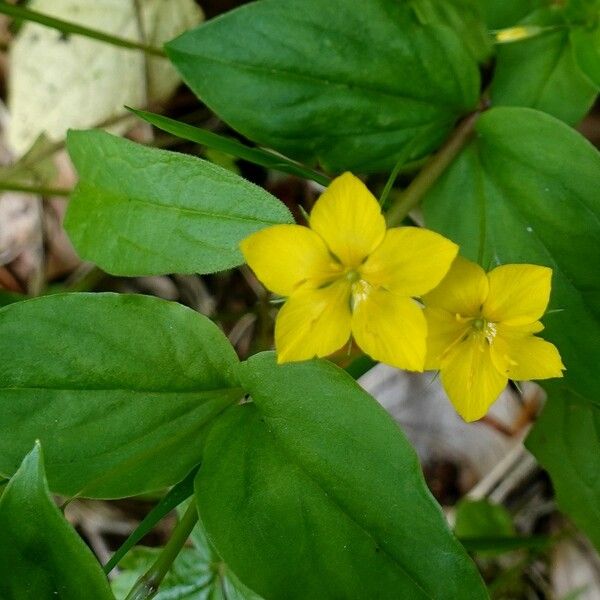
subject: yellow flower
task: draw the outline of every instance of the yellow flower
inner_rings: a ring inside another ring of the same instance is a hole
[[[361,181],[350,173],[345,173],[333,181],[315,204],[310,216],[310,227],[295,225],[275,225],[253,234],[240,244],[247,262],[264,285],[277,294],[288,297],[276,320],[275,339],[279,362],[296,361],[329,355],[344,346],[352,334],[359,347],[374,359],[404,369],[423,371],[425,357],[426,323],[422,309],[414,299],[433,289],[445,275],[457,253],[457,246],[438,234],[412,226],[387,229],[378,202]]]
[[[481,418],[506,386],[508,379],[517,380],[543,379],[562,376],[563,365],[558,351],[554,345],[534,335],[542,331],[543,326],[539,321],[546,309],[550,294],[552,270],[546,267],[523,264],[509,264],[497,267],[487,274],[480,266],[458,256],[449,272],[439,286],[423,298],[428,326],[426,369],[440,369],[443,386],[457,411],[467,422]]]

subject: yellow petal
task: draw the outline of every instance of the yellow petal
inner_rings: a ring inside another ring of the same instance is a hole
[[[351,173],[345,173],[335,179],[315,203],[310,216],[310,227],[323,238],[331,252],[341,260],[347,267],[357,267],[381,242],[385,234],[386,225],[378,202],[363,183]]]
[[[498,397],[507,383],[507,377],[498,372],[492,361],[489,345],[483,336],[472,335],[455,345],[442,361],[441,376],[442,384],[457,412],[468,422],[474,421],[484,416],[491,405]]]
[[[535,265],[519,264],[509,264],[497,267],[488,273],[489,293],[483,308],[483,316],[490,321],[503,323],[516,326],[531,323],[538,320],[543,314],[548,304],[550,293],[552,272],[550,268]]]
[[[557,348],[551,343],[532,335],[518,337],[514,336],[509,338],[497,336],[492,345],[492,357],[497,368],[501,368],[509,379],[523,381],[561,377],[564,366]]]
[[[329,355],[343,346],[349,340],[351,323],[350,300],[350,284],[344,280],[339,280],[321,289],[303,288],[294,293],[286,302],[277,316],[275,330],[275,343],[278,355],[278,362],[300,361]]]
[[[426,324],[422,309],[411,298],[381,289],[371,289],[364,299],[360,300],[355,306],[352,317],[352,331],[355,341],[362,350],[376,360],[398,368],[415,371],[422,371],[424,366],[425,352]]]
[[[426,306],[442,308],[454,314],[466,316],[478,316],[480,309],[488,294],[488,281],[484,270],[478,265],[457,255],[448,273],[437,287],[425,296],[423,300]]]
[[[374,250],[360,270],[362,275],[371,285],[384,287],[407,296],[420,296],[433,289],[447,273],[458,252],[458,246],[444,237],[429,230],[413,227],[390,228],[380,245]]]
[[[307,227],[283,224],[269,227],[252,234],[241,242],[240,247],[246,261],[257,277],[269,290],[284,296],[290,296],[299,286],[309,283],[315,288],[341,271],[341,267],[334,262],[321,238]]]
[[[436,308],[426,307],[424,313],[427,323],[427,347],[425,365],[425,370],[440,369],[443,357],[470,329],[470,325],[456,318],[456,315],[442,309]]]

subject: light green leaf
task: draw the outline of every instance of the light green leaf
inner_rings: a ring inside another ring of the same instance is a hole
[[[589,537],[600,552],[600,407],[573,393],[564,391],[553,394],[553,385],[549,390],[549,399],[540,418],[536,423],[526,442],[528,447],[551,475],[559,505]]]
[[[241,580],[266,598],[284,599],[444,598],[486,598],[485,590],[475,567],[447,527],[444,516],[425,485],[416,454],[400,430],[380,406],[344,371],[322,360],[277,365],[273,353],[257,354],[239,368],[241,381],[253,401],[230,409],[209,433],[203,464],[195,481],[199,511],[211,542]]]
[[[264,0],[241,7],[186,33],[166,45],[167,54],[192,90],[227,123],[251,139],[303,161],[318,159],[327,169],[383,169],[395,164],[407,144],[415,144],[409,160],[430,151],[443,140],[457,118],[473,109],[478,100],[479,76],[476,64],[457,34],[445,25],[422,25],[410,3],[393,0],[374,0],[357,4],[341,0],[322,1],[318,0]]]
[[[58,598],[71,599],[82,598],[83,592],[87,600],[110,600],[113,596],[99,564],[88,548],[64,518],[50,496],[45,478],[40,446],[36,445],[26,457],[0,499],[0,597],[9,600],[21,600]]]
[[[66,36],[55,30],[33,23],[24,23],[11,47],[8,101],[11,118],[8,130],[8,141],[19,157],[28,150],[41,133],[46,133],[52,141],[62,141],[69,127],[82,128],[91,127],[127,114],[123,105],[142,106],[168,98],[178,85],[179,77],[166,60],[155,57],[148,60],[142,52],[123,49],[77,35]],[[32,0],[27,7],[42,13],[134,41],[142,41],[134,0]],[[141,22],[147,41],[158,46],[200,22],[202,15],[194,0],[139,0]],[[124,132],[129,125],[121,123],[114,131]]]
[[[564,26],[561,15],[555,10],[545,9],[534,12],[521,22],[522,25],[533,24],[544,27],[561,26],[557,31],[552,31],[521,41],[499,45],[497,49],[496,68],[491,88],[492,103],[497,106],[524,106],[538,109],[549,113],[573,125],[579,122],[591,108],[597,95],[597,89],[585,76],[575,62],[571,43],[572,37]]]
[[[208,424],[228,406],[239,399],[241,392],[232,372],[237,362],[234,351],[220,330],[205,317],[179,305],[149,297],[111,294],[67,294],[49,296],[10,305],[0,310],[0,355],[11,358],[0,362],[0,475],[11,475],[35,440],[40,439],[45,449],[47,471],[51,489],[56,493],[106,498],[128,496],[163,488],[179,481],[201,460],[204,433]]]
[[[482,115],[476,127],[476,136],[427,196],[424,206],[426,224],[460,244],[462,253],[473,261],[480,257],[485,267],[508,263],[531,263],[549,266],[553,269],[553,286],[550,309],[557,309],[544,317],[546,328],[542,335],[557,345],[568,370],[560,387],[570,387],[594,402],[600,403],[600,387],[596,373],[600,352],[600,273],[597,268],[600,258],[600,159],[599,152],[579,134],[551,116],[526,108],[494,108]],[[570,160],[565,169],[565,157]]]
[[[81,178],[72,196],[64,224],[75,247],[82,258],[93,261],[106,271],[118,275],[146,275],[166,273],[207,273],[234,267],[244,262],[238,243],[253,232],[272,224],[292,222],[292,217],[286,207],[266,191],[223,168],[198,158],[146,147],[110,135],[101,131],[70,131],[68,138],[68,150]]]

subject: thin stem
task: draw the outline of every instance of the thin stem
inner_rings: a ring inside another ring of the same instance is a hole
[[[147,600],[153,597],[157,591],[160,584],[168,572],[190,535],[198,519],[196,504],[192,501],[188,507],[184,515],[178,523],[175,528],[170,539],[162,550],[154,563],[146,573],[140,577],[126,598],[126,600]]]
[[[405,161],[401,157],[396,163],[388,178],[388,179],[379,199],[379,203],[383,209],[384,208],[389,194]]]
[[[0,191],[7,191],[20,192],[44,196],[46,197],[53,196],[59,196],[68,197],[73,190],[65,188],[55,188],[23,184],[12,182],[0,181]]]
[[[470,139],[473,133],[474,127],[480,115],[480,110],[468,116],[461,122],[438,152],[429,159],[422,169],[409,185],[399,196],[388,212],[386,217],[389,227],[400,225],[412,209],[416,207],[424,196],[439,178]]]
[[[0,1],[0,13],[5,14],[17,20],[31,21],[60,31],[69,34],[79,35],[90,38],[124,48],[139,50],[151,55],[165,57],[165,54],[162,49],[141,43],[125,39],[93,29],[47,15],[19,6],[8,4],[4,1]]]

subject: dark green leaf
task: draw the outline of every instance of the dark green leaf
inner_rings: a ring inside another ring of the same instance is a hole
[[[64,518],[50,496],[45,478],[40,448],[37,444],[26,457],[0,498],[0,597],[7,600],[25,600],[58,598],[68,600],[84,597],[88,600],[107,600],[114,598],[100,566],[88,548]]]
[[[68,137],[68,150],[81,178],[72,196],[64,226],[81,257],[95,262],[106,272],[121,275],[144,275],[178,272],[185,273],[218,271],[239,265],[244,261],[238,246],[244,237],[270,224],[292,222],[291,215],[284,205],[264,190],[248,182],[231,172],[209,162],[186,155],[145,147],[100,131],[70,131]]]
[[[317,159],[330,170],[388,168],[395,164],[407,144],[414,144],[412,159],[431,150],[443,140],[457,118],[473,109],[478,100],[479,78],[476,64],[458,35],[447,26],[421,24],[410,3],[393,0],[373,0],[358,4],[340,0],[303,0],[262,0],[237,9],[184,34],[166,45],[167,54],[188,84],[202,100],[230,125],[251,139],[303,161]]]
[[[27,296],[17,293],[7,291],[3,290],[0,290],[0,307],[8,305],[17,302],[27,299]]]
[[[237,361],[234,351],[220,330],[205,317],[179,305],[149,297],[111,294],[67,294],[49,296],[14,304],[0,310],[0,355],[11,358],[0,363],[0,475],[11,475],[35,440],[40,439],[45,447],[47,472],[52,491],[68,495],[80,494],[91,497],[121,497],[163,488],[179,481],[200,461],[205,427],[242,394],[232,372]]]
[[[524,549],[533,550],[544,550],[550,546],[552,539],[546,536],[500,536],[496,537],[477,537],[461,538],[460,541],[469,552],[475,552],[482,556],[493,556]]]
[[[572,388],[600,405],[600,386],[596,373],[600,352],[600,273],[597,267],[600,262],[600,153],[580,135],[561,122],[540,112],[523,108],[495,108],[484,114],[476,125],[477,135],[430,192],[424,205],[427,226],[443,233],[461,245],[461,253],[475,261],[480,256],[485,267],[506,263],[531,263],[549,266],[553,269],[553,288],[550,308],[558,310],[546,315],[543,336],[557,345],[567,368],[566,376],[559,386]]]
[[[600,552],[600,457],[600,407],[570,392],[553,393],[550,387],[550,397],[541,416],[527,439],[527,446],[551,475],[559,505],[589,537]]]
[[[545,111],[570,124],[577,124],[590,109],[597,95],[597,88],[589,81],[578,67],[573,57],[573,50],[569,33],[556,10],[545,9],[534,12],[520,23],[524,25],[532,23],[543,27],[562,26],[559,30],[545,33],[517,42],[498,45],[496,69],[491,89],[492,103],[497,106],[525,106]]]
[[[494,30],[511,27],[515,25],[522,19],[534,10],[543,6],[548,0],[478,0],[484,17],[490,30]]]
[[[461,38],[475,60],[479,62],[485,62],[490,56],[492,52],[492,40],[487,30],[481,8],[478,0],[412,0],[412,6],[424,23],[450,26]]]
[[[280,599],[444,598],[483,598],[487,597],[475,567],[448,529],[443,514],[426,487],[415,452],[396,425],[385,412],[347,373],[325,361],[311,361],[277,366],[273,353],[258,354],[240,366],[240,379],[254,401],[231,409],[212,428],[196,483],[198,507],[212,543],[242,581],[267,598]]]
[[[148,112],[131,109],[136,115],[160,129],[184,139],[190,140],[235,157],[272,169],[293,174],[307,179],[311,179],[323,185],[327,186],[331,180],[325,175],[303,166],[277,154],[263,149],[249,147],[234,139],[225,137],[203,129],[186,124],[164,116]]]
[[[592,28],[586,27],[574,27],[570,33],[570,40],[573,48],[574,58],[576,63],[583,72],[596,87],[600,89],[600,24]]]

